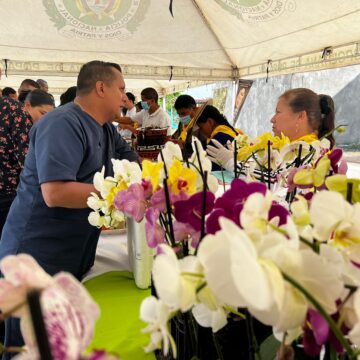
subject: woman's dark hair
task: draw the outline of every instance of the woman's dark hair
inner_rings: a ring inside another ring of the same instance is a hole
[[[126,92],[126,95],[128,99],[134,103],[135,103],[135,98],[134,94],[133,94],[130,92]]]
[[[62,95],[61,93],[60,100],[60,106],[64,105],[70,102],[73,102],[76,96],[77,87],[75,86],[71,86],[73,87],[69,87]]]
[[[22,90],[19,95],[18,97],[18,101],[22,103],[24,103],[26,98],[31,91],[32,90]]]
[[[197,121],[197,123],[205,123],[209,117],[210,118],[212,119],[219,125],[225,125],[229,127],[236,133],[237,133],[235,129],[230,124],[225,117],[221,114],[217,108],[211,105],[207,105],[203,111],[202,112]]]
[[[10,87],[5,87],[4,89],[3,87],[2,94],[3,97],[8,96],[14,94],[16,94],[16,90]]]
[[[27,94],[26,99],[25,97],[25,102],[29,102],[32,107],[40,106],[45,105],[49,105],[55,107],[55,104],[54,99],[52,95],[44,91],[37,89],[35,89]]]
[[[142,105],[140,100],[138,103],[137,102],[135,106],[141,110],[142,110]]]
[[[291,89],[285,92],[280,98],[284,98],[294,113],[295,112],[305,111],[308,117],[309,125],[317,134],[320,139],[322,137],[333,130],[335,126],[335,111],[333,99],[327,95],[318,95],[310,89],[302,88],[298,88],[296,89]],[[335,144],[335,140],[332,133],[326,137],[330,142],[332,148]]]

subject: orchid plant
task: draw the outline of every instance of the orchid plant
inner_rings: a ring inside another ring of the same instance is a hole
[[[66,360],[93,359],[112,360],[117,358],[102,351],[96,351],[90,354],[85,352],[93,337],[95,323],[99,316],[99,308],[82,285],[71,274],[62,272],[52,277],[45,272],[31,256],[24,254],[20,254],[16,256],[7,256],[1,261],[0,266],[4,278],[0,279],[0,305],[2,319],[11,316],[20,318],[21,330],[25,344],[25,348],[15,349],[3,349],[4,352],[17,350],[21,353],[15,359],[37,360],[41,357],[34,334],[32,319],[28,308],[26,295],[31,290],[36,289],[41,292],[40,301],[47,334],[47,339],[49,343],[53,360]]]
[[[142,164],[132,163],[125,160],[113,160],[114,177],[104,177],[104,170],[96,174],[94,178],[94,184],[100,195],[93,193],[88,200],[89,207],[93,209],[89,216],[89,222],[93,225],[99,227],[113,227],[126,217],[133,218],[137,223],[145,219],[147,243],[151,248],[155,248],[162,243],[167,243],[178,250],[181,246],[196,248],[201,235],[202,203],[205,199],[205,213],[210,211],[218,185],[217,179],[210,174],[211,164],[198,139],[194,138],[192,143],[193,149],[193,155],[189,158],[184,160],[179,146],[171,142],[166,143],[165,148],[161,151],[157,162],[143,160]],[[187,219],[188,226],[184,228],[184,219]],[[206,182],[203,181],[206,175]]]
[[[214,201],[209,199],[212,204],[206,219],[206,235],[199,244],[196,252],[180,259],[176,255],[176,250],[165,244],[159,245],[152,272],[158,298],[150,297],[143,301],[140,311],[141,319],[149,324],[144,331],[151,334],[150,342],[146,350],[150,351],[162,347],[165,354],[171,350],[176,357],[175,342],[168,328],[168,322],[176,313],[190,311],[199,325],[212,328],[214,334],[225,326],[230,312],[243,317],[252,316],[264,324],[272,326],[274,334],[283,343],[279,354],[287,353],[284,349],[296,339],[301,342],[306,353],[312,356],[318,355],[326,343],[333,355],[346,353],[348,357],[354,359],[358,356],[357,348],[360,344],[360,289],[359,227],[357,219],[360,215],[360,203],[349,204],[341,193],[325,190],[317,192],[310,201],[298,195],[292,203],[289,210],[278,203],[265,184],[234,179],[228,190]],[[190,199],[180,202],[181,216],[174,215],[187,227],[195,220],[188,214],[195,213],[198,201]]]
[[[290,142],[288,138],[282,134],[280,136],[274,136],[270,133],[265,133],[256,138],[252,139],[244,135],[240,135],[235,138],[231,147],[234,152],[234,166],[235,178],[241,175],[245,175],[248,180],[257,180],[268,184],[269,189],[278,189],[288,188],[287,200],[290,202],[294,199],[297,187],[301,189],[308,188],[314,186],[318,187],[323,185],[326,177],[335,173],[343,174],[346,173],[346,164],[342,159],[342,150],[338,149],[330,150],[330,143],[326,138],[327,134],[319,140],[312,134],[305,136],[298,140]],[[345,128],[341,124],[332,131],[343,132]],[[294,175],[300,170],[306,170],[297,175]]]

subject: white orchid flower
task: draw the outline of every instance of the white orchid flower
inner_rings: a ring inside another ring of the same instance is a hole
[[[90,197],[87,200],[87,206],[93,210],[97,211],[104,207],[104,206],[106,202],[102,199],[101,200],[97,194],[92,192]]]
[[[93,211],[89,213],[88,220],[90,224],[90,225],[94,226],[98,228],[101,228],[105,223],[105,217],[100,215],[101,214],[97,211]]]
[[[198,257],[204,268],[205,278],[209,287],[221,302],[236,307],[245,307],[251,304],[255,308],[261,310],[265,310],[270,308],[274,301],[274,297],[267,274],[261,264],[258,260],[255,246],[246,233],[231,221],[224,218],[220,218],[221,230],[214,235],[207,235],[202,241],[198,249]]]
[[[204,304],[201,303],[196,305],[192,309],[192,313],[196,319],[197,323],[204,327],[211,327],[214,333],[218,331],[222,328],[227,324],[227,312],[221,307],[219,307],[214,310],[212,310]]]
[[[298,141],[285,145],[280,151],[280,155],[281,161],[284,166],[287,164],[291,163],[299,156],[299,152],[300,146],[301,144],[301,158],[303,158],[309,154],[310,150],[310,145],[307,143],[303,141]]]
[[[333,191],[320,191],[314,195],[310,208],[311,220],[313,224],[315,238],[320,241],[325,241],[331,238],[334,240],[336,245],[346,248],[354,244],[358,244],[360,241],[360,224],[359,220],[360,216],[360,202],[352,205],[345,201],[341,194]]]
[[[164,148],[162,149],[162,153],[164,160],[165,165],[167,169],[170,167],[174,160],[184,161],[183,160],[183,158],[181,150],[178,144],[176,144],[170,141],[168,141],[167,143],[166,141]],[[158,163],[163,161],[161,155],[162,154],[159,154],[157,159]]]
[[[343,289],[343,283],[341,278],[341,274],[338,267],[324,257],[317,254],[313,251],[309,249],[299,250],[295,250],[288,247],[283,249],[282,254],[276,259],[276,263],[282,272],[293,278],[313,296],[330,315],[337,310],[336,301],[341,297]]]
[[[337,268],[337,272],[341,274],[344,284],[352,286],[360,287],[360,268],[352,263],[351,258],[343,251],[342,251],[337,247],[330,246],[326,244],[321,244],[320,249],[320,255],[326,258],[330,262]]]
[[[201,266],[196,256],[188,256],[179,260],[172,248],[164,244],[160,244],[159,247],[160,252],[155,259],[152,272],[154,284],[159,297],[173,312],[179,309],[184,312],[188,310],[196,303],[196,291],[203,276]]]
[[[174,340],[172,337],[168,327],[168,321],[172,314],[168,306],[158,299],[151,295],[143,300],[140,307],[140,319],[150,324],[141,331],[144,333],[151,333],[150,342],[145,349],[146,352],[151,352],[157,349],[163,349],[164,355],[167,355],[171,346],[174,358],[176,358],[176,345]]]
[[[356,316],[356,320],[357,320],[354,326],[351,330],[348,335],[349,338],[353,344],[359,347],[360,345],[360,289],[358,289],[353,296],[353,306],[354,312]]]
[[[248,197],[240,214],[240,222],[247,233],[253,238],[257,238],[266,231],[268,222],[268,213],[270,209],[272,202],[272,197],[270,192],[267,192],[265,196],[260,193],[253,193]]]
[[[129,160],[123,159],[125,160],[111,159],[113,166],[114,176],[117,181],[123,180],[127,185],[130,185],[134,183],[141,183],[142,173],[141,169],[138,163],[134,162],[130,162]]]
[[[102,172],[99,172],[95,173],[93,181],[95,189],[99,191],[102,198],[105,199],[111,190],[115,187],[117,183],[115,179],[110,177],[104,178],[105,172],[105,167],[103,167],[101,171]]]
[[[195,137],[192,137],[192,146],[193,152],[190,158],[189,159],[190,167],[192,168],[197,167],[195,168],[200,169],[199,161],[201,163],[201,167],[203,171],[207,171],[209,175],[210,171],[211,173],[212,165],[211,160],[207,157],[207,153],[206,152],[203,148],[201,143],[199,139]],[[198,159],[197,152],[198,150],[199,157]],[[194,164],[194,166],[191,165]]]

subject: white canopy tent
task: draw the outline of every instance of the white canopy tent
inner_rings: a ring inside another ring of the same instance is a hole
[[[9,86],[17,88],[24,77],[47,79],[52,93],[58,94],[76,83],[76,76],[82,63],[95,59],[117,62],[122,66],[128,89],[138,93],[143,87],[152,86],[162,94],[184,90],[190,86],[199,85],[220,80],[229,80],[322,69],[360,63],[360,0],[173,0],[173,18],[169,11],[170,0],[0,0],[0,53],[2,73],[0,87]]]

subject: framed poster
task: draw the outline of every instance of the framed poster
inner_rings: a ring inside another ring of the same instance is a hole
[[[237,81],[237,89],[234,107],[234,110],[233,125],[235,125],[237,121],[242,107],[248,94],[253,82],[253,80],[248,80],[240,79],[238,80]]]

